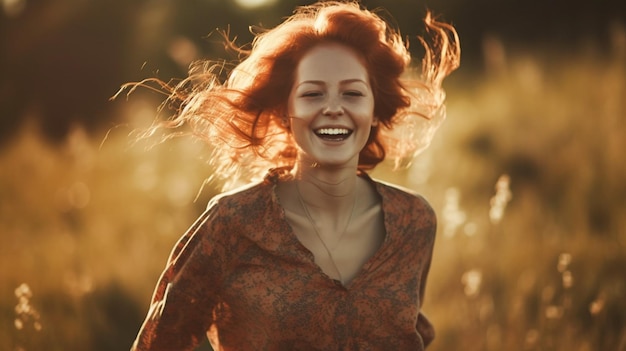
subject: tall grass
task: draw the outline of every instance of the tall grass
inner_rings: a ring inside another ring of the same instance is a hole
[[[408,171],[391,174],[383,167],[374,175],[423,192],[438,212],[440,225],[424,310],[436,326],[438,335],[430,350],[626,350],[626,230],[626,160],[622,154],[626,148],[626,59],[624,46],[618,41],[608,56],[589,49],[575,56],[519,52],[506,58],[498,43],[493,41],[487,74],[466,79],[462,75],[449,83],[448,118],[432,145]],[[216,190],[210,186],[199,191],[211,171],[202,158],[207,147],[187,140],[173,140],[150,149],[129,143],[129,128],[121,127],[90,136],[77,126],[63,144],[48,144],[33,124],[27,124],[0,153],[0,350],[127,350],[144,316],[152,289],[174,242],[199,213]],[[120,112],[132,125],[154,112],[138,98],[120,105]]]
[[[615,33],[614,48],[610,56],[600,56],[594,50],[582,50],[578,56],[568,57],[522,53],[511,59],[496,60],[485,79],[466,91],[450,89],[449,119],[421,168],[429,173],[419,186],[430,194],[439,209],[441,229],[429,285],[427,310],[440,328],[433,350],[626,350],[626,249],[626,159],[621,151],[626,149],[626,38],[623,31]],[[493,218],[498,206],[504,211],[502,219]]]

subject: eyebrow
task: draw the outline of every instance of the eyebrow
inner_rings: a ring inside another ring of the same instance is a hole
[[[368,83],[363,80],[358,78],[354,78],[352,79],[348,79],[340,81],[340,84],[361,83],[368,85],[366,84]],[[306,84],[324,85],[327,84],[323,81],[319,80],[307,80],[302,82],[301,82],[297,85],[300,86]]]

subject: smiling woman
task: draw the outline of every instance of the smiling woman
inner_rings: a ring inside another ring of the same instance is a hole
[[[291,129],[294,140],[299,145],[301,162],[340,166],[350,163],[357,168],[360,153],[369,140],[372,129],[377,123],[374,114],[374,99],[367,70],[356,53],[346,46],[332,43],[316,46],[303,56],[295,71],[295,80],[288,101],[287,113],[291,120]]]
[[[171,89],[170,101],[181,108],[164,126],[176,129],[188,124],[194,133],[215,147],[211,159],[225,178],[263,170],[266,178],[212,199],[206,211],[182,237],[173,250],[153,296],[152,304],[134,346],[134,350],[192,350],[206,334],[214,350],[423,350],[434,338],[434,328],[421,310],[436,232],[436,216],[427,201],[417,194],[376,181],[366,173],[388,157],[408,157],[415,153],[411,120],[443,118],[443,79],[458,66],[460,53],[455,28],[427,17],[426,26],[432,36],[424,41],[426,52],[419,78],[403,77],[412,59],[399,33],[375,14],[354,3],[322,2],[296,10],[295,14],[275,28],[258,35],[241,63],[236,65],[225,83],[217,79],[224,66],[202,63],[192,69],[189,78]]]

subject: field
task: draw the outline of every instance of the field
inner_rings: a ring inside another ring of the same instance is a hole
[[[431,351],[543,350],[626,351],[626,156],[626,33],[615,31],[611,49],[581,48],[573,54],[504,49],[496,40],[488,46],[485,73],[459,72],[448,83],[448,118],[430,146],[407,171],[392,173],[382,166],[374,176],[418,190],[430,200],[439,215],[439,230],[424,310],[438,329]],[[128,124],[89,134],[77,125],[62,144],[51,144],[42,137],[36,122],[28,122],[0,152],[0,350],[128,350],[144,316],[155,281],[175,240],[200,213],[218,185],[202,185],[212,172],[206,161],[207,146],[186,139],[174,140],[151,147],[132,143],[129,131],[154,117],[154,104],[133,97],[127,102],[115,102]]]

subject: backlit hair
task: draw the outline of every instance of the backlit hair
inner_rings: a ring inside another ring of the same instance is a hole
[[[417,153],[428,145],[434,132],[445,117],[443,79],[459,66],[460,48],[457,33],[451,25],[437,21],[428,13],[425,19],[426,36],[419,39],[426,52],[415,72],[410,72],[411,56],[399,32],[374,12],[362,8],[355,2],[325,1],[296,9],[293,15],[274,28],[257,34],[249,51],[241,51],[245,58],[232,69],[227,80],[221,83],[219,76],[225,67],[206,60],[192,64],[188,78],[173,86],[161,82],[161,87],[168,91],[169,97],[165,104],[178,106],[175,115],[152,130],[167,127],[177,129],[186,125],[193,134],[208,142],[214,150],[211,159],[218,174],[226,179],[245,178],[261,175],[269,168],[293,166],[296,156],[296,145],[287,128],[281,122],[286,115],[288,98],[294,81],[295,70],[300,59],[313,47],[323,42],[336,42],[351,48],[361,57],[367,70],[374,96],[374,115],[381,123],[373,129],[369,140],[359,157],[359,169],[370,170],[386,158],[393,160],[397,166],[407,165]]]

